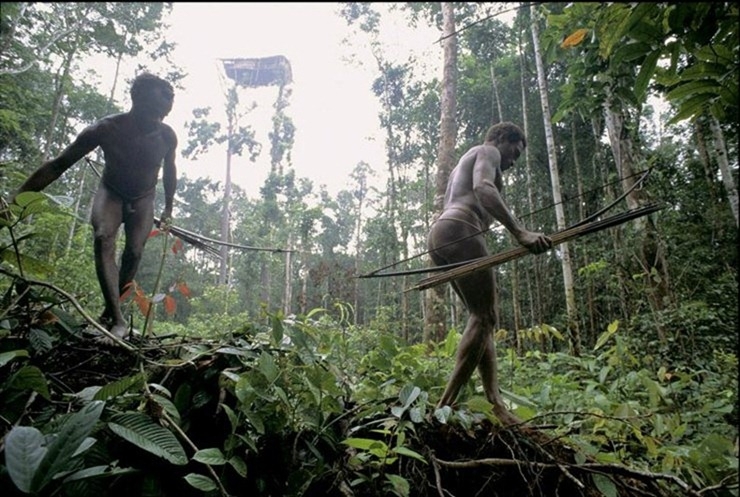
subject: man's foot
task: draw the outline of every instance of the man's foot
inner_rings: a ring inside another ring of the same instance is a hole
[[[128,328],[126,324],[120,324],[120,323],[112,326],[109,330],[112,334],[118,338],[123,339],[127,336],[129,332]]]
[[[110,334],[122,340],[128,336],[129,332],[127,325],[125,323],[121,324],[113,324],[110,322],[106,323],[102,323],[105,328],[109,330]],[[94,339],[97,344],[112,346],[116,345],[116,341],[109,336],[95,329],[95,335]]]
[[[511,426],[520,425],[524,424],[524,422],[508,410],[505,406],[501,405],[494,405],[493,410],[494,414],[498,419],[504,426]]]

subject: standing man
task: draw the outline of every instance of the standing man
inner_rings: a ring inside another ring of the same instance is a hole
[[[151,74],[145,73],[134,78],[130,91],[132,106],[128,112],[107,116],[86,128],[57,157],[47,161],[23,183],[16,194],[26,191],[41,191],[85,155],[100,147],[104,153],[105,165],[93,203],[91,219],[94,233],[94,252],[96,272],[105,302],[105,308],[99,321],[114,335],[123,339],[128,333],[128,328],[120,307],[120,293],[133,281],[141,259],[145,243],[152,228],[155,192],[160,169],[163,165],[163,182],[165,197],[165,207],[161,219],[163,223],[170,223],[176,184],[175,154],[177,145],[176,133],[163,120],[173,108],[174,92],[170,83]],[[120,224],[124,225],[125,245],[119,270],[115,260],[116,238]]]
[[[502,199],[502,173],[513,165],[526,146],[526,139],[521,129],[512,123],[497,123],[488,130],[484,143],[473,147],[464,154],[450,174],[442,212],[433,225],[428,236],[428,246],[432,260],[438,266],[475,259],[489,255],[483,235],[494,220],[501,222],[520,244],[534,253],[541,253],[552,247],[552,240],[544,234],[526,230],[512,214]],[[452,286],[467,308],[469,317],[457,351],[456,364],[443,394],[438,403],[438,407],[453,404],[462,388],[477,367],[480,373],[486,398],[493,404],[494,414],[505,424],[515,424],[520,421],[505,407],[499,388],[495,344],[493,338],[497,309],[494,271],[490,268],[474,272],[452,281]]]

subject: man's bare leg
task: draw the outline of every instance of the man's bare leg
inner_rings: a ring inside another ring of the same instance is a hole
[[[94,252],[96,272],[105,303],[104,311],[101,317],[101,321],[111,321],[105,325],[110,325],[110,332],[121,339],[127,334],[126,323],[120,310],[119,299],[119,271],[115,259],[116,241],[118,230],[122,221],[122,201],[118,196],[112,193],[101,183],[95,195],[91,218],[94,232]]]
[[[446,405],[452,405],[456,399],[465,382],[469,380],[478,365],[484,351],[483,334],[481,330],[485,328],[485,325],[479,317],[471,315],[468,320],[459,345],[457,350],[455,366],[444,392],[437,405],[439,407]]]
[[[118,276],[119,286],[119,297],[115,303],[118,313],[121,314],[120,305],[120,296],[133,281],[135,277],[143,255],[144,247],[153,225],[153,213],[154,191],[152,194],[138,199],[124,206],[124,218],[125,244],[121,259],[120,271]],[[124,329],[124,333],[128,334],[128,329]],[[115,334],[114,329],[110,330]]]
[[[487,400],[492,404],[494,413],[499,420],[505,425],[521,424],[522,421],[508,410],[501,395],[498,380],[496,350],[494,338],[489,335],[484,352],[479,363],[478,368]]]

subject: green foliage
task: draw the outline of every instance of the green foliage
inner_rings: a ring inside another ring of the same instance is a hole
[[[545,43],[551,54],[556,54],[555,43],[565,50],[576,48],[579,55],[567,69],[576,85],[588,84],[594,94],[603,91],[605,81],[624,102],[635,106],[644,102],[651,84],[676,108],[669,125],[710,112],[719,122],[728,122],[738,111],[738,94],[737,65],[738,7],[733,3],[718,2],[710,4],[688,4],[664,5],[655,3],[617,4],[602,5],[594,3],[571,4],[562,13],[549,15]],[[583,105],[570,85],[568,95],[555,117],[558,121],[566,111]],[[568,43],[574,33],[574,25],[589,35]]]
[[[720,482],[738,469],[731,444],[738,432],[731,422],[738,414],[737,395],[736,355],[718,352],[700,370],[679,362],[669,365],[644,352],[638,340],[615,322],[601,335],[594,350],[599,355],[585,355],[577,359],[564,354],[543,355],[530,352],[521,364],[517,361],[515,384],[543,385],[538,391],[529,386],[523,393],[537,403],[539,414],[534,417],[558,418],[561,430],[587,454],[602,462],[612,463],[629,459],[634,465],[660,471],[675,472],[700,487]],[[702,447],[709,457],[699,465],[697,447]]]
[[[117,435],[140,448],[162,458],[175,465],[184,465],[188,460],[183,448],[173,433],[155,422],[147,415],[136,413],[122,413],[112,417],[108,424],[108,428]]]
[[[20,426],[12,428],[6,437],[5,458],[7,471],[16,487],[24,493],[41,494],[48,494],[45,490],[55,480],[67,481],[64,476],[76,480],[83,476],[75,473],[80,456],[96,442],[94,439],[88,439],[103,411],[104,402],[94,402],[65,419],[58,430],[45,436],[37,428]]]
[[[45,495],[52,483],[111,486],[115,482],[160,482],[174,476],[196,494],[242,491],[289,496],[307,495],[342,478],[357,494],[411,496],[415,475],[428,465],[428,455],[418,433],[436,423],[470,430],[483,421],[496,424],[490,405],[481,395],[474,380],[461,394],[460,408],[432,408],[452,366],[460,334],[453,330],[444,341],[431,347],[404,344],[393,335],[333,320],[326,311],[318,308],[307,315],[287,318],[279,313],[266,314],[260,322],[243,323],[240,330],[221,334],[219,340],[180,344],[181,354],[166,361],[175,374],[165,374],[157,384],[151,374],[133,373],[100,387],[91,385],[74,398],[89,403],[82,409],[71,403],[72,412],[30,417],[38,421],[16,426],[7,437],[5,465],[15,487]],[[529,352],[520,358],[510,349],[502,351],[501,372],[506,372],[505,396],[514,412],[533,423],[546,418],[556,435],[594,461],[612,464],[628,461],[633,468],[676,475],[698,488],[716,485],[738,470],[732,444],[738,432],[732,421],[737,415],[737,356],[717,350],[702,367],[668,362],[668,357],[646,354],[634,329],[616,320],[599,336],[591,353],[576,357],[561,353]],[[43,370],[26,365],[31,353],[16,347],[0,355],[3,381],[0,393],[24,399],[36,391],[40,398],[52,399],[59,395],[47,387]],[[122,461],[111,458],[123,444],[136,451]],[[606,478],[593,482],[607,494],[614,490]],[[13,402],[2,402],[4,419],[19,419],[7,410]],[[187,365],[199,365],[194,375],[183,375]],[[141,453],[161,462],[150,468]],[[551,334],[555,328],[542,324],[540,333]]]

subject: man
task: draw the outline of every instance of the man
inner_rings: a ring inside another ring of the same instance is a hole
[[[163,165],[163,183],[165,195],[165,207],[161,219],[163,223],[170,223],[176,182],[175,154],[177,143],[176,133],[162,121],[173,108],[174,92],[170,83],[151,74],[143,73],[134,79],[130,91],[132,106],[128,112],[107,116],[83,130],[57,157],[47,161],[23,183],[16,194],[26,191],[41,191],[80,159],[98,147],[104,152],[105,166],[94,198],[91,218],[94,234],[94,252],[96,271],[105,302],[105,308],[99,321],[116,337],[123,338],[129,333],[120,306],[120,293],[134,280],[143,252],[145,243],[152,228],[155,192],[160,169]],[[120,224],[123,224],[126,238],[119,271],[115,260],[116,238]]]
[[[520,244],[534,253],[540,253],[552,247],[552,240],[543,234],[526,230],[512,214],[502,199],[502,172],[512,166],[526,146],[526,139],[521,129],[514,124],[506,122],[494,125],[488,130],[484,143],[473,147],[464,154],[450,175],[445,195],[443,211],[433,225],[428,236],[428,246],[432,260],[437,265],[445,265],[478,258],[489,255],[483,235],[494,219],[502,223]],[[488,268],[454,280],[451,284],[469,312],[469,317],[458,348],[455,367],[437,407],[451,405],[476,368],[480,373],[486,397],[493,405],[494,414],[505,424],[515,424],[520,421],[505,407],[498,385],[495,343],[492,334],[496,322],[495,279],[493,270]]]

